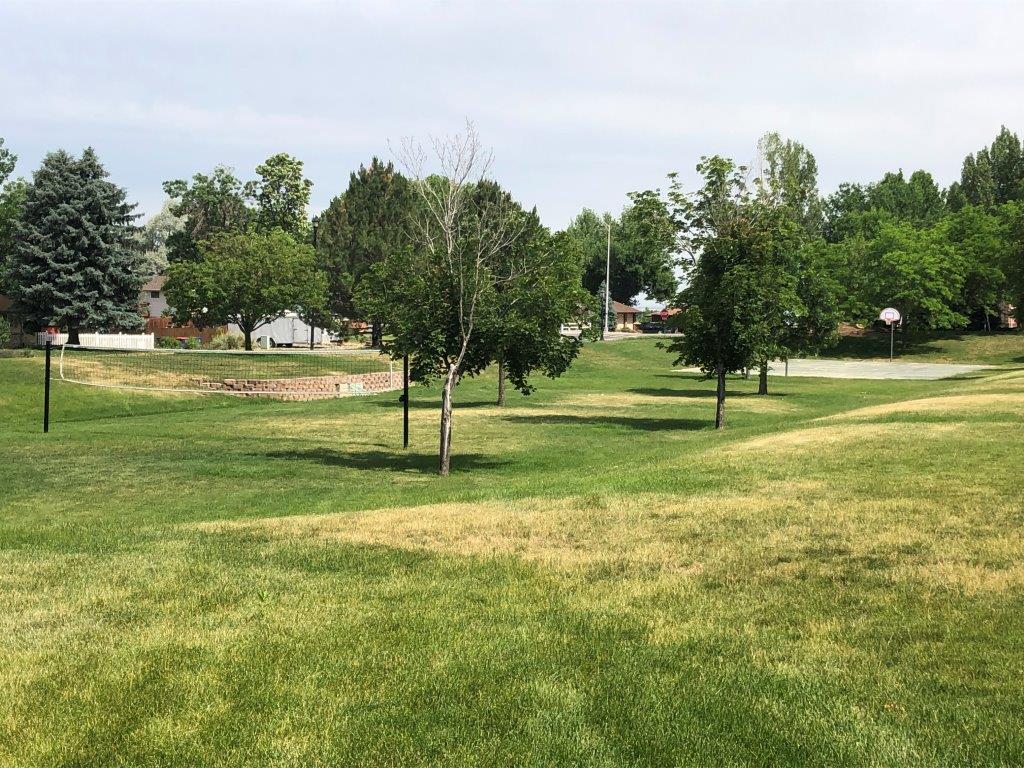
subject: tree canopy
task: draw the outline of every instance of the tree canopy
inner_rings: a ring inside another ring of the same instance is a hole
[[[199,259],[174,262],[169,265],[169,278],[165,288],[168,301],[179,321],[192,322],[202,327],[232,323],[238,326],[244,337],[246,350],[252,350],[252,333],[258,326],[268,323],[287,310],[301,311],[322,303],[327,278],[317,271],[312,246],[299,242],[290,234],[279,228],[266,233],[255,231],[218,233],[198,245]]]
[[[10,264],[12,297],[25,321],[41,326],[52,325],[67,328],[70,343],[77,343],[79,330],[136,330],[142,325],[139,309],[139,290],[144,277],[136,237],[134,206],[126,201],[126,190],[110,182],[95,152],[89,147],[78,159],[63,151],[48,154],[24,190]]]
[[[355,295],[360,281],[373,278],[372,267],[408,245],[409,218],[415,201],[414,193],[405,177],[396,171],[392,163],[384,163],[374,156],[369,166],[362,166],[351,174],[348,187],[343,194],[333,199],[324,213],[318,218],[316,245],[318,256],[329,277],[329,304],[332,312],[341,317],[357,317],[362,309],[356,306]],[[379,344],[379,318],[369,317],[377,320],[373,342]]]

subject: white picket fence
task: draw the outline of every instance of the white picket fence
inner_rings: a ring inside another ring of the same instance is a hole
[[[79,333],[79,342],[81,346],[109,349],[127,349],[150,350],[155,348],[155,339],[154,334],[120,334]],[[55,346],[67,344],[68,334],[40,332],[36,334],[36,342],[38,346],[44,346],[48,340]]]

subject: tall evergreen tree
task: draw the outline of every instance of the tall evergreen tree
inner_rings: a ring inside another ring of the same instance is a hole
[[[94,150],[88,147],[78,159],[62,150],[48,155],[27,186],[17,227],[11,267],[15,304],[26,321],[40,325],[56,325],[67,329],[70,343],[77,343],[79,330],[134,330],[140,328],[139,291],[143,279],[133,211],[136,205],[126,202],[126,190],[110,182]]]
[[[407,246],[410,211],[415,204],[414,194],[407,180],[390,162],[386,164],[374,157],[368,167],[361,165],[358,171],[351,174],[348,188],[341,196],[334,198],[318,222],[317,237],[317,253],[321,264],[330,277],[329,293],[331,308],[337,315],[353,317],[360,313],[354,299],[358,284],[365,279],[371,279],[371,267]],[[372,344],[379,347],[382,331],[381,319],[377,317],[368,318],[373,324]],[[367,289],[372,294],[373,285]]]

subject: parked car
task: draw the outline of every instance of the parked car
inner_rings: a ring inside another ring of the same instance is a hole
[[[641,322],[636,328],[643,333],[660,333],[664,332],[664,327],[663,323],[652,321]]]

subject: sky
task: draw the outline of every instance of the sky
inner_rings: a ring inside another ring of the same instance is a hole
[[[553,228],[563,228],[583,207],[620,212],[629,191],[664,186],[666,173],[677,170],[687,186],[696,186],[694,167],[702,155],[721,154],[743,162],[752,160],[758,137],[771,129],[805,144],[816,156],[825,193],[844,181],[871,182],[890,170],[928,169],[943,186],[958,178],[963,155],[991,142],[1001,125],[1024,132],[1024,3],[718,2],[278,2],[28,2],[1,0],[0,16],[0,135],[20,157],[16,174],[29,177],[47,151],[94,146],[114,181],[126,187],[142,213],[154,214],[163,203],[162,182],[228,164],[245,180],[265,157],[283,151],[301,158],[313,183],[313,213],[345,189],[350,172],[376,155],[389,160],[403,138],[457,133],[468,117],[494,155],[493,176]]]

